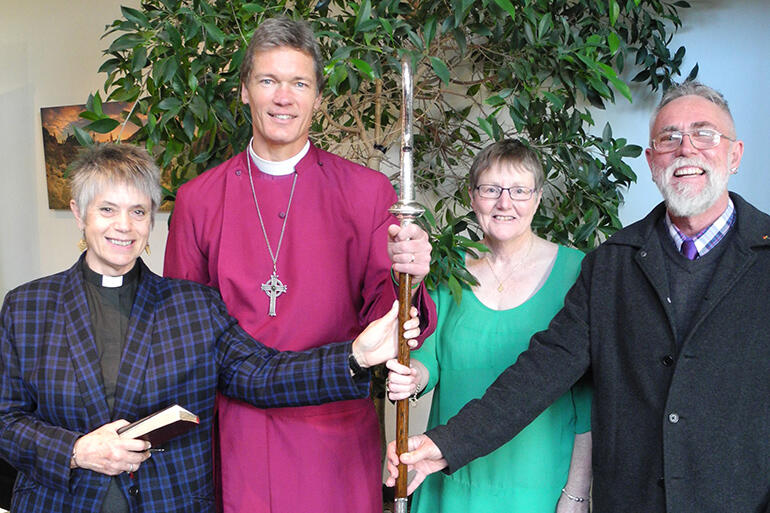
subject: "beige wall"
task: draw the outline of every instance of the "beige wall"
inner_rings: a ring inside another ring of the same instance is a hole
[[[70,266],[77,258],[79,233],[69,212],[48,210],[39,108],[84,103],[89,93],[97,91],[106,77],[97,71],[103,59],[102,52],[109,43],[100,39],[105,27],[120,15],[120,5],[139,5],[137,0],[78,0],[65,2],[60,0],[0,0],[0,298],[13,287],[38,277],[56,272]],[[165,243],[167,215],[160,215],[150,242],[155,251],[145,260],[156,273],[162,270],[163,247]]]

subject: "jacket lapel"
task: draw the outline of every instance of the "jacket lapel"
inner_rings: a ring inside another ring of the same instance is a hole
[[[726,295],[739,279],[749,268],[757,257],[746,245],[739,233],[733,233],[732,241],[726,248],[717,265],[703,300],[689,332],[688,338],[694,334],[702,322],[713,310],[722,298]]]
[[[63,291],[62,302],[62,308],[64,313],[66,337],[74,370],[74,378],[77,382],[87,415],[85,422],[84,429],[91,430],[110,421],[109,408],[106,401],[100,363],[92,328],[89,309],[86,297],[84,280],[79,262],[69,270],[69,279]]]
[[[669,284],[666,272],[664,251],[655,233],[656,226],[665,211],[665,206],[661,203],[643,219],[630,227],[626,230],[622,230],[612,237],[608,242],[633,246],[639,248],[634,257],[635,261],[654,290],[669,322],[669,326],[673,334],[673,313],[671,305]]]
[[[158,296],[156,286],[157,277],[139,259],[137,264],[141,266],[140,281],[138,285],[127,330],[125,343],[122,354],[116,391],[113,419],[125,418],[130,421],[137,420],[142,412],[138,410],[137,405],[147,404],[148,398],[143,398],[145,375],[150,354],[154,316]]]
[[[636,261],[645,276],[655,291],[665,314],[672,332],[674,331],[673,313],[671,305],[669,284],[665,266],[663,249],[654,233],[653,229],[642,247],[635,256]]]
[[[699,326],[756,260],[757,256],[752,247],[769,246],[767,216],[755,209],[738,195],[730,194],[736,209],[736,223],[731,230],[734,231],[724,253],[717,265],[703,301],[694,321],[688,337],[693,335]]]

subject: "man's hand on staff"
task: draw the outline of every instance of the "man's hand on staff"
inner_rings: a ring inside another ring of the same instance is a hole
[[[434,473],[446,467],[449,463],[444,459],[440,450],[430,438],[423,434],[408,438],[408,452],[401,455],[401,462],[407,465],[407,471],[415,471],[414,477],[408,486],[407,493],[411,494],[424,480],[427,475]],[[393,487],[399,474],[398,469],[399,459],[396,453],[396,441],[388,443],[387,454],[388,461],[387,465],[390,476],[386,481],[387,486]]]
[[[395,300],[390,310],[380,318],[371,322],[353,342],[352,351],[357,363],[364,369],[384,362],[397,356],[399,344],[399,332],[398,328],[399,318],[399,302]],[[410,309],[410,317],[403,325],[405,338],[409,347],[414,349],[417,345],[417,338],[420,333],[418,311],[413,305]]]
[[[412,275],[412,282],[413,286],[420,283],[430,270],[431,255],[431,248],[427,233],[414,223],[410,223],[403,227],[396,225],[389,225],[388,230],[389,239],[387,246],[388,255],[392,263],[393,272],[406,273]]]

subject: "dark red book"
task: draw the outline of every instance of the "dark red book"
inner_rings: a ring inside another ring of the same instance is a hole
[[[121,438],[138,439],[149,441],[152,447],[158,447],[168,440],[185,433],[199,424],[199,417],[179,405],[175,404],[116,430]]]

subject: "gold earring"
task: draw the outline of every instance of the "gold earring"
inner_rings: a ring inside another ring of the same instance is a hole
[[[149,256],[151,254],[150,245],[151,244],[147,243],[144,249],[147,255]]]
[[[78,249],[82,252],[86,250],[88,247],[87,240],[86,242],[85,238],[81,238],[77,244]]]

